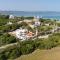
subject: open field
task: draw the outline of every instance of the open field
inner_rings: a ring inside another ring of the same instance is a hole
[[[36,50],[32,53],[27,55],[23,55],[15,60],[60,60],[60,47],[54,47],[56,48],[52,48],[51,50],[40,50],[38,49]]]

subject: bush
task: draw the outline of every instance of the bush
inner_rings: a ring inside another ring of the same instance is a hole
[[[23,54],[27,54],[32,52],[33,50],[34,52],[33,41],[26,41],[24,42],[23,42],[19,45],[22,47],[20,47],[22,55]]]
[[[50,49],[59,45],[60,44],[60,40],[59,36],[60,38],[60,33],[55,33],[52,35],[48,37],[50,38],[46,39],[37,39],[33,41],[34,40],[30,40],[21,42],[18,43],[17,47],[8,51],[6,51],[3,53],[1,53],[0,57],[1,59],[6,58],[6,60],[9,59],[14,59],[22,55],[26,54],[31,53],[36,49]],[[8,35],[7,35],[8,37],[10,36]]]
[[[0,36],[0,46],[5,45],[7,44],[16,42],[16,38],[6,33]]]
[[[6,60],[10,59],[11,60],[16,58],[20,56],[21,54],[20,50],[16,47],[17,48],[12,49],[8,51],[3,51],[5,52],[0,53],[0,60]]]
[[[6,32],[13,31],[21,27],[21,25],[19,24],[14,23],[16,24],[8,25],[0,26],[0,31],[1,33]]]
[[[20,56],[21,54],[18,48],[16,48],[14,49],[9,51],[9,54],[7,55],[8,59],[14,59]],[[7,53],[7,52],[6,51],[6,53]]]

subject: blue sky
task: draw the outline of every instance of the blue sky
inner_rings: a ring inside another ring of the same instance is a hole
[[[60,11],[60,0],[0,0],[0,10],[12,10],[25,11]]]

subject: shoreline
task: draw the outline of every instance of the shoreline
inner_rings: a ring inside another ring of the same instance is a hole
[[[27,12],[29,11],[0,11],[0,14],[5,15],[13,15],[18,17],[22,16],[29,17],[37,16],[41,17],[42,15],[42,18],[47,19],[53,19],[60,20],[60,12],[50,11],[41,11],[33,12],[35,11],[29,12],[31,11]]]

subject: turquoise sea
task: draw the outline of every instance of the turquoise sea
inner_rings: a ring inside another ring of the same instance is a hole
[[[46,18],[59,19],[60,21],[60,12],[50,11],[38,11],[40,12],[36,11],[35,12],[33,11],[29,12],[31,11],[0,11],[0,14],[11,15],[11,14],[15,16],[41,16],[39,17],[43,16],[41,17]]]

